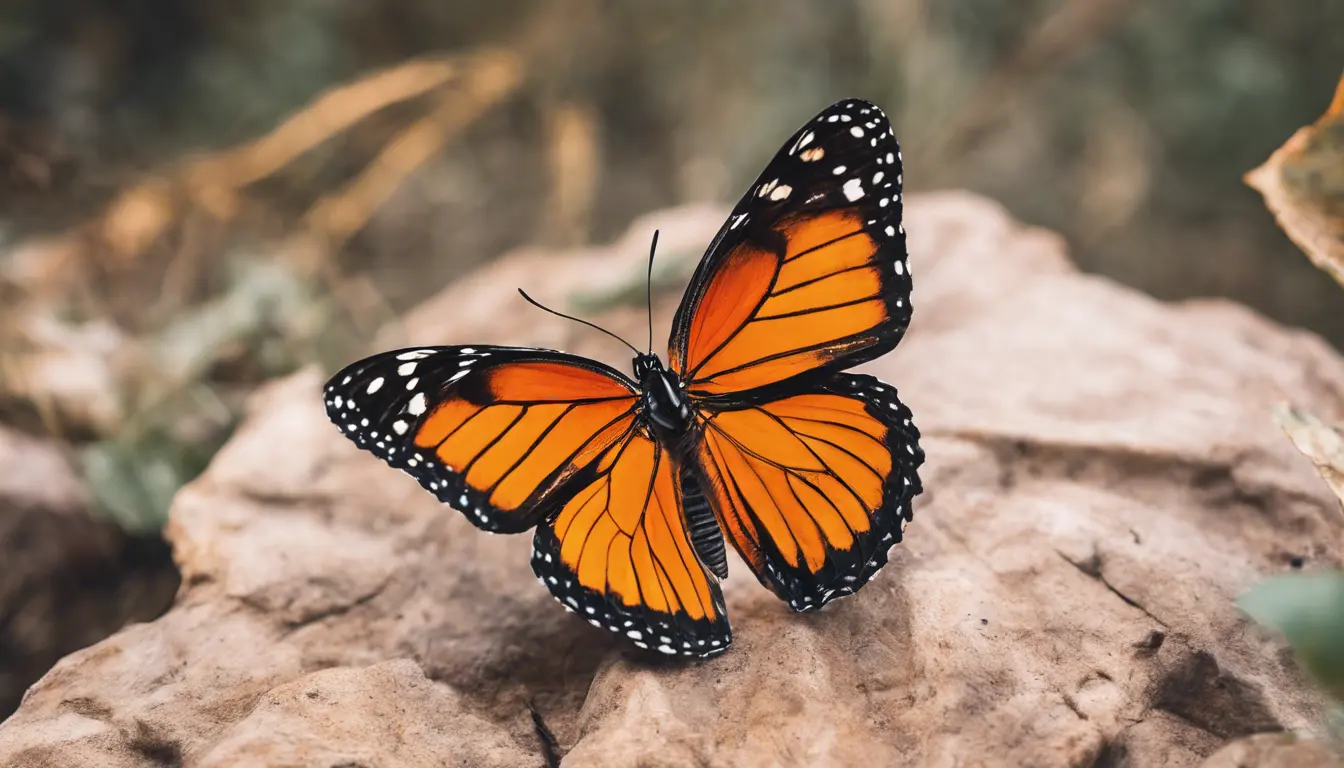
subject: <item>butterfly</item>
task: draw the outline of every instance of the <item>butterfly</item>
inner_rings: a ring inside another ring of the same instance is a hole
[[[367,357],[337,372],[324,387],[326,414],[354,443],[414,477],[423,487],[488,532],[519,533],[535,529],[530,563],[537,578],[568,610],[645,648],[672,655],[706,657],[725,652],[733,640],[719,581],[727,576],[726,538],[761,584],[801,612],[857,591],[877,574],[913,516],[912,499],[922,491],[918,470],[924,459],[911,413],[892,387],[871,376],[842,372],[893,350],[909,325],[911,284],[903,222],[901,153],[886,115],[870,102],[849,98],[824,109],[789,138],[737,204],[696,269],[673,320],[668,364],[633,347],[633,379],[600,362],[548,349],[478,345],[405,348]]]

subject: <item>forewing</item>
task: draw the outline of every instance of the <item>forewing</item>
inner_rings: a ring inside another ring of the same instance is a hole
[[[738,204],[714,240],[693,277],[674,321],[670,347],[672,366],[692,394],[705,397],[750,391],[820,368],[844,369],[886,353],[896,345],[909,322],[911,285],[901,213],[902,166],[899,148],[886,115],[872,103],[851,99],[833,104],[802,127],[787,141]]]
[[[329,379],[324,394],[328,416],[356,444],[416,478],[424,488],[465,514],[477,527],[494,532],[521,532],[541,519],[543,502],[626,433],[635,420],[637,396],[631,383],[611,368],[580,357],[547,350],[487,346],[400,348],[353,363]]]
[[[758,404],[704,414],[695,463],[722,529],[760,581],[798,611],[814,609],[835,598],[854,593],[886,563],[889,548],[901,540],[904,527],[913,517],[911,501],[921,490],[918,468],[924,460],[910,412],[898,399],[894,388],[870,376],[837,374],[801,393]]]
[[[698,558],[686,523],[674,460],[641,423],[636,425],[576,480],[577,491],[536,530],[532,560],[533,572],[561,603],[594,625],[620,634],[639,646],[672,655],[709,656],[728,650],[732,637],[719,585]]]

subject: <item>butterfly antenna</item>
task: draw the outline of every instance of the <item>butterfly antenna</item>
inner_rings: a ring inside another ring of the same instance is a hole
[[[648,310],[648,354],[652,354],[653,348],[652,307],[652,273],[654,256],[658,240],[659,233],[656,229],[653,235],[649,258],[648,269],[648,273],[646,281]]]
[[[599,331],[621,342],[631,349],[637,356],[641,354],[636,348],[627,341],[613,333],[590,322],[557,311],[549,308],[541,304],[529,296],[526,292],[519,288],[518,290],[524,299],[534,306],[549,313],[569,320],[574,321]]]

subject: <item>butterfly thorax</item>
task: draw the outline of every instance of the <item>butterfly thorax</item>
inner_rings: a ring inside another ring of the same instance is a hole
[[[691,413],[683,387],[675,373],[666,369],[656,354],[636,356],[633,363],[634,373],[640,384],[645,414],[655,427],[671,436],[678,436],[685,432],[690,423]]]

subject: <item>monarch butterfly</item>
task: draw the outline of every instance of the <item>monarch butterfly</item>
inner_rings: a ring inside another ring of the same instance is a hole
[[[719,583],[727,574],[725,535],[759,581],[799,612],[855,592],[879,571],[912,516],[912,498],[921,492],[919,432],[894,388],[872,377],[841,372],[893,350],[909,323],[911,284],[901,213],[902,166],[898,144],[884,112],[867,101],[848,98],[820,112],[785,143],[720,228],[695,272],[673,321],[667,368],[656,354],[634,351],[634,379],[599,362],[553,350],[479,345],[405,348],[367,357],[339,371],[324,387],[328,417],[356,444],[416,478],[422,486],[487,532],[518,533],[535,528],[531,562],[535,575],[567,609],[636,643],[663,653],[704,657],[727,651],[732,636]]]

